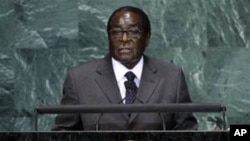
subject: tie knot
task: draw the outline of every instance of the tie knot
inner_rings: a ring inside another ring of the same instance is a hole
[[[135,75],[133,72],[130,71],[126,73],[125,76],[128,80],[129,81],[134,81]]]

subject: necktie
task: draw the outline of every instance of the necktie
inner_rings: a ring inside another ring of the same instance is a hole
[[[126,104],[130,104],[134,103],[135,99],[135,94],[136,96],[137,89],[136,85],[134,81],[135,75],[133,72],[130,71],[126,73],[125,76],[127,79],[128,80],[124,82],[124,83],[126,90],[126,95],[125,102]]]

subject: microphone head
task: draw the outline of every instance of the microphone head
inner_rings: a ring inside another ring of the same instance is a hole
[[[126,90],[130,91],[131,93],[132,91],[135,92],[134,94],[138,93],[137,92],[137,88],[136,84],[132,81],[125,81],[124,83]],[[134,98],[142,104],[144,104],[144,102],[136,97]],[[124,98],[125,99],[127,96]]]
[[[125,81],[124,84],[126,89],[129,90],[136,91],[137,89],[137,88],[134,82],[129,81]]]

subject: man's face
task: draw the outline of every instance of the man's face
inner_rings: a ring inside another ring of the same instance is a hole
[[[110,24],[109,39],[109,47],[111,55],[117,60],[119,61],[127,67],[129,68],[133,68],[140,59],[143,54],[144,51],[149,42],[150,37],[150,33],[145,33],[142,28],[142,20],[140,16],[133,12],[121,11],[117,13],[116,13],[111,20]]]

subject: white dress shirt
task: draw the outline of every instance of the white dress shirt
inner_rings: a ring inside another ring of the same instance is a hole
[[[121,98],[124,99],[126,95],[126,89],[124,85],[124,82],[127,81],[127,77],[126,79],[125,75],[128,71],[132,71],[135,75],[136,76],[134,80],[134,83],[135,81],[137,87],[139,88],[142,72],[144,61],[143,57],[141,57],[141,58],[134,68],[130,69],[127,68],[122,64],[118,61],[116,60],[112,57],[112,64],[114,72],[117,82],[118,86],[120,90]],[[126,100],[122,101],[125,102],[125,101]]]

